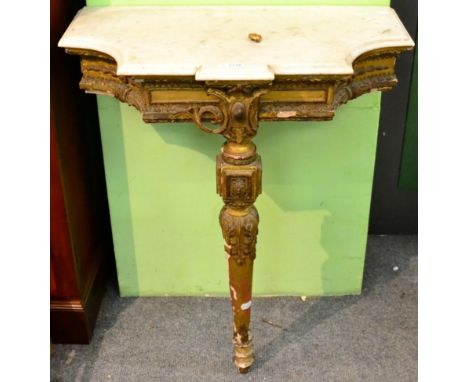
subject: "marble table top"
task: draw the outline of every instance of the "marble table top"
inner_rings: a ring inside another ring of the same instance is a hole
[[[272,80],[277,75],[340,75],[353,73],[352,62],[361,54],[381,48],[411,48],[414,44],[395,12],[390,7],[328,6],[197,6],[180,7],[145,6],[126,7],[85,7],[76,16],[59,43],[60,47],[100,51],[113,57],[117,63],[117,75],[140,76],[194,76],[198,81],[219,80]],[[261,42],[253,41],[248,37],[252,32],[261,35]]]

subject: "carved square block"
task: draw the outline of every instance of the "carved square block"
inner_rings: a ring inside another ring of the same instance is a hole
[[[261,162],[259,157],[253,162],[247,165],[233,165],[223,161],[222,157],[220,154],[217,158],[217,192],[223,199],[226,204],[237,206],[247,206],[254,203],[257,197],[261,192]]]

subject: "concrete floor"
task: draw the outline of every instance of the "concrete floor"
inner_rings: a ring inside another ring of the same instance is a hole
[[[88,345],[54,345],[51,360],[51,381],[99,381],[140,382],[153,381],[202,382],[215,381],[357,381],[396,382],[417,381],[417,236],[370,236],[368,243],[363,293],[359,296],[332,297],[302,300],[298,297],[254,299],[252,330],[254,338],[256,361],[249,374],[239,375],[231,362],[230,318],[231,312],[229,300],[221,298],[132,298],[120,299],[114,285],[109,285],[98,319],[92,343]],[[265,323],[262,319],[267,319],[280,327]]]

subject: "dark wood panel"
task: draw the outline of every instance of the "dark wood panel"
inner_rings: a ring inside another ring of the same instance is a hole
[[[51,319],[51,336],[52,342],[59,343],[71,343],[88,344],[92,337],[92,333],[97,317],[100,305],[105,289],[106,282],[108,277],[108,266],[105,264],[100,264],[94,269],[90,269],[89,272],[88,282],[84,291],[81,295],[79,299],[67,298],[69,299],[51,299],[50,313]],[[110,252],[109,248],[101,248],[101,252],[96,253],[96,256],[104,261],[106,260],[105,254]]]
[[[70,239],[68,223],[62,186],[54,130],[51,125],[50,134],[50,212],[51,273],[51,299],[64,299],[79,296],[79,292],[75,272],[73,256],[73,252]]]
[[[56,44],[78,10],[85,5],[84,1],[52,0],[51,5],[51,34],[50,38],[51,70],[51,325],[52,342],[65,342],[86,343],[90,340],[100,301],[103,294],[106,276],[109,266],[113,267],[112,245],[111,234],[96,102],[95,97],[83,94],[78,87],[80,76],[79,60],[66,54]]]

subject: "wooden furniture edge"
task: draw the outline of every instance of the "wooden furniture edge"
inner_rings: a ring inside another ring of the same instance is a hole
[[[81,299],[61,300],[51,298],[50,305],[51,335],[51,339],[53,343],[71,343],[88,344],[91,340],[99,309],[99,305],[103,298],[107,279],[107,275],[109,271],[104,252],[110,250],[101,243],[96,247],[96,257],[100,260],[95,262],[92,271],[89,275],[81,293]]]

